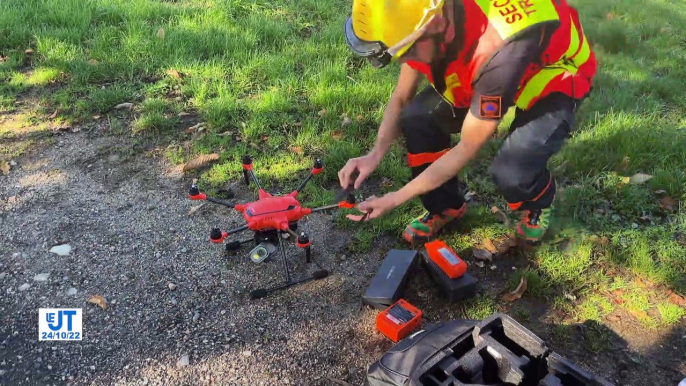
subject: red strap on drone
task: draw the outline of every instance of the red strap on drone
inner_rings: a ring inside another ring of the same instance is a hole
[[[312,174],[315,175],[316,175],[322,172],[323,171],[323,167],[321,168],[313,168],[312,170]]]
[[[200,193],[196,195],[189,195],[190,199],[193,200],[204,200],[206,199],[206,195],[204,193]]]

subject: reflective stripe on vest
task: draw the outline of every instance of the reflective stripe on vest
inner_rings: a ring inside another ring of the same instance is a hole
[[[477,3],[490,22],[497,31],[503,40],[505,40],[534,25],[547,22],[559,20],[558,13],[554,5],[551,0],[473,0]]]
[[[543,68],[529,80],[519,92],[519,95],[516,100],[516,105],[522,109],[528,109],[532,101],[541,94],[549,83],[554,79],[567,73],[574,75],[577,73],[579,67],[589,59],[590,55],[590,47],[587,40],[584,35],[580,34],[571,15],[570,16],[570,34],[571,32],[570,41],[567,51],[557,63]]]

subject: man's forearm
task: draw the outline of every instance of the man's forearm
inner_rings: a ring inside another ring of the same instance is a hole
[[[389,104],[385,110],[383,119],[378,132],[374,147],[370,153],[379,158],[380,159],[389,151],[390,147],[398,136],[400,132],[399,123],[399,117],[405,103],[401,98],[394,97],[389,100]]]

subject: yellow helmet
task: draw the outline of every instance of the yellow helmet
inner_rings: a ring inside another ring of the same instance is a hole
[[[397,58],[406,52],[419,37],[423,34],[433,17],[442,13],[443,0],[353,0],[352,15],[346,20],[345,33],[348,44],[354,53],[368,59],[375,68],[386,67],[393,58]]]

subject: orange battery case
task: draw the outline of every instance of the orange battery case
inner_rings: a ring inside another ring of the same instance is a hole
[[[454,279],[458,278],[464,275],[467,270],[467,265],[444,241],[436,240],[425,244],[425,245],[429,258],[444,271],[449,278]]]
[[[420,326],[422,317],[422,311],[413,306],[409,303],[402,299],[401,299],[377,315],[376,320],[377,329],[383,334],[394,342],[398,342]],[[390,310],[397,304],[414,315],[412,319],[405,323],[389,314]]]

